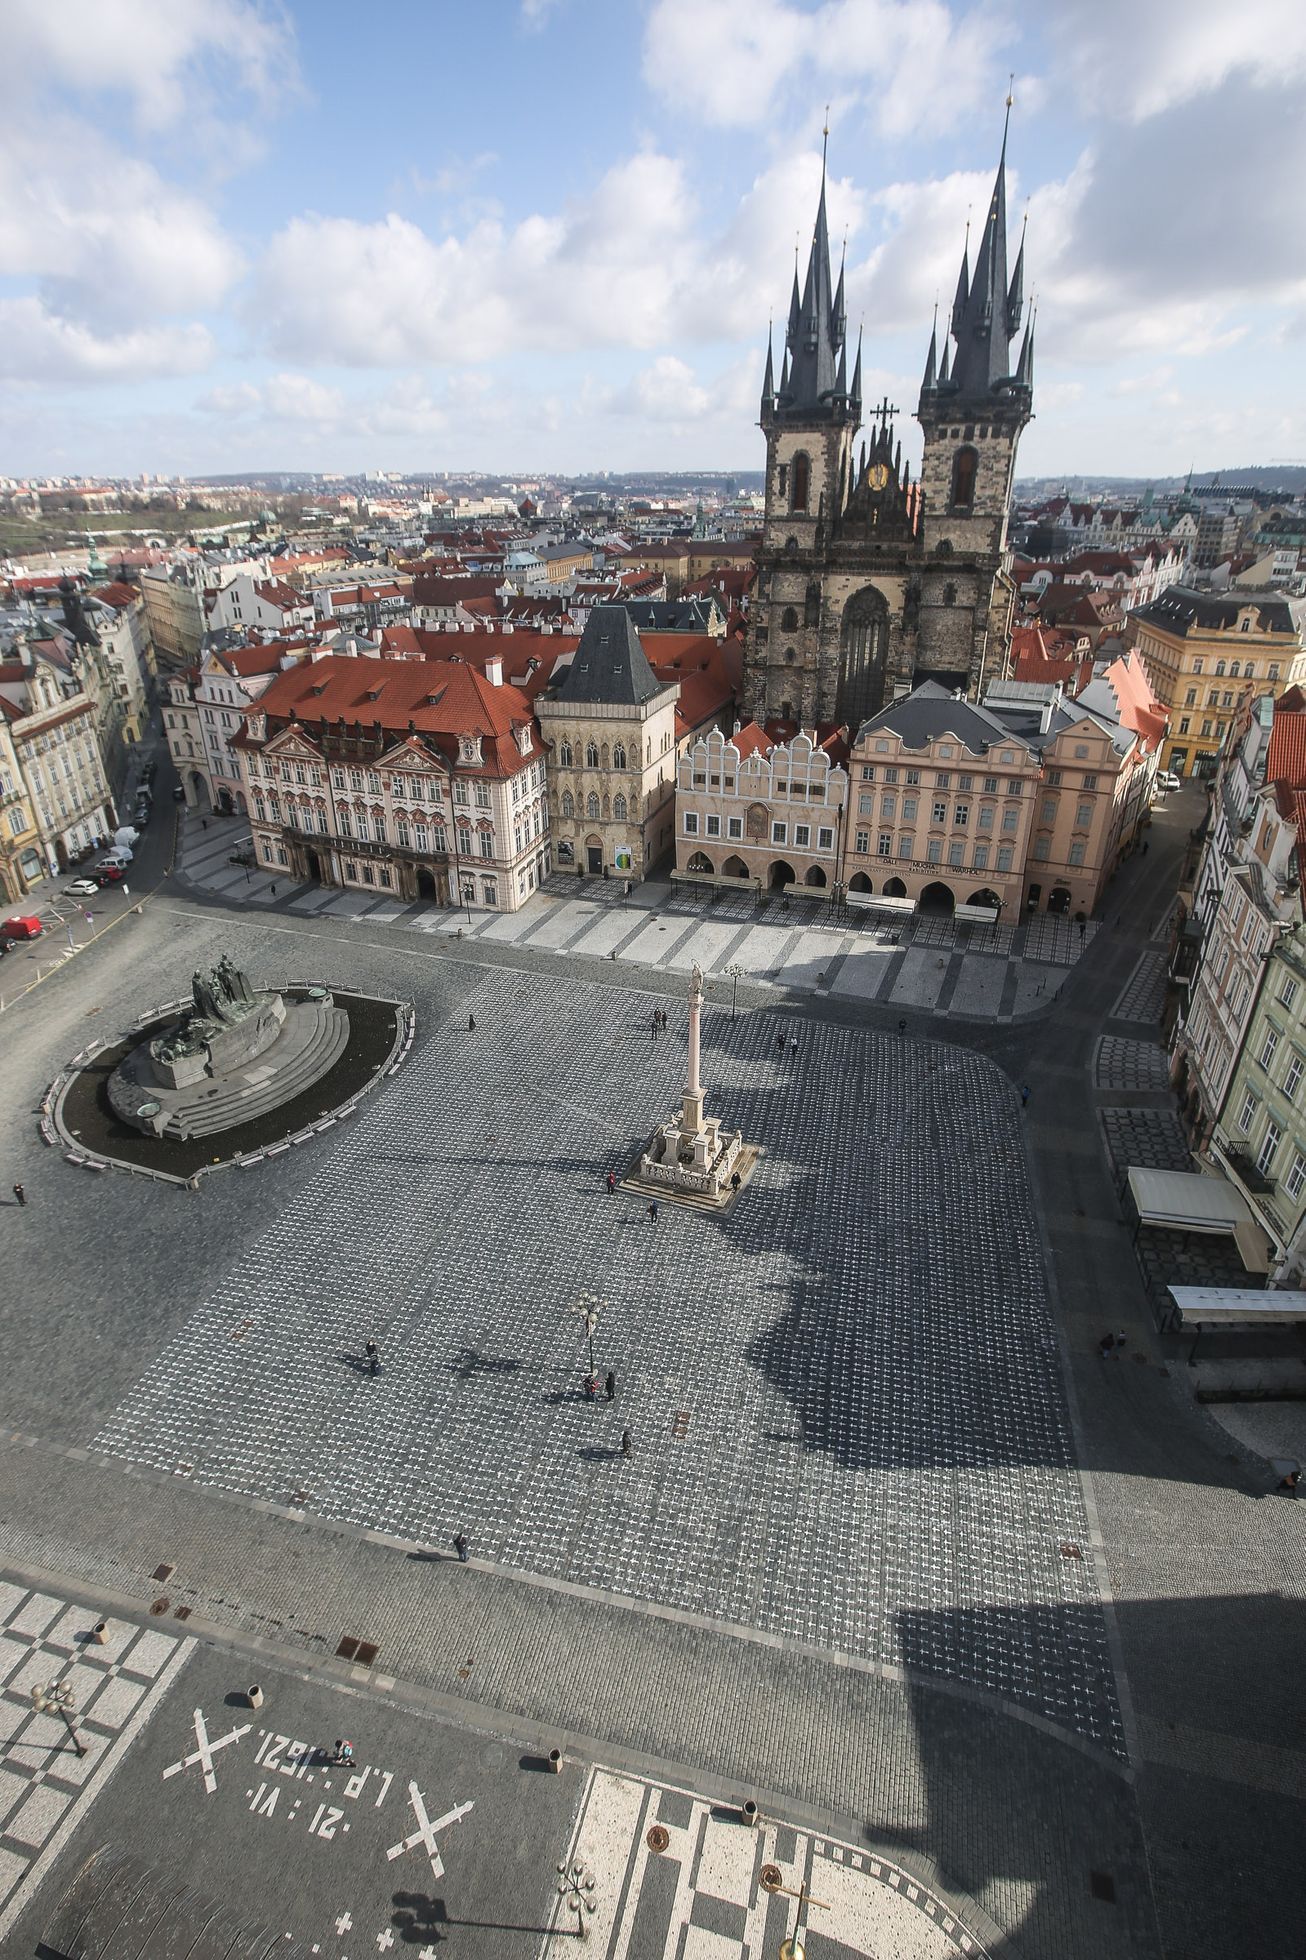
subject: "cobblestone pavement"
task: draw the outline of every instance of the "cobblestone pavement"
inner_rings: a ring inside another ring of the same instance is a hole
[[[205,830],[187,813],[178,868],[191,888],[233,904],[314,917],[545,951],[557,959],[576,953],[678,973],[695,963],[720,976],[736,966],[753,983],[936,1014],[1007,1023],[1047,1006],[1100,928],[1039,914],[1022,923],[979,926],[850,904],[841,915],[816,901],[767,895],[760,905],[755,890],[709,892],[651,879],[625,896],[624,881],[552,876],[518,913],[508,915],[403,902],[388,893],[300,884],[252,866],[231,863],[232,854],[250,848],[244,823],[212,819]]]
[[[1126,1091],[1165,1091],[1169,1086],[1168,1066],[1165,1052],[1156,1041],[1105,1035],[1098,1042],[1094,1059],[1094,1078],[1099,1089]]]
[[[1126,1171],[1131,1166],[1182,1172],[1194,1169],[1192,1152],[1174,1107],[1141,1108],[1124,1105],[1107,1105],[1101,1109],[1101,1120],[1117,1188],[1122,1189]]]
[[[477,1024],[423,1029],[405,1071],[322,1158],[317,1172],[154,1364],[95,1439],[95,1448],[251,1496],[444,1546],[459,1529],[493,1561],[956,1679],[1025,1705],[1116,1751],[1123,1747],[1101,1612],[1084,1546],[1088,1535],[1024,1182],[1016,1097],[990,1066],[958,1051],[818,1026],[777,1054],[772,1017],[708,1016],[704,1064],[711,1104],[765,1153],[746,1195],[722,1221],[664,1204],[655,1225],[640,1200],[603,1193],[605,1170],[624,1172],[655,1119],[676,1106],[685,1068],[683,1007],[668,1038],[649,1040],[637,1002],[619,990],[486,973],[470,999]],[[585,1347],[571,1303],[582,1288],[602,1300],[596,1366],[617,1371],[616,1403],[580,1396]],[[384,1372],[369,1380],[361,1356],[368,1335],[380,1340]]]

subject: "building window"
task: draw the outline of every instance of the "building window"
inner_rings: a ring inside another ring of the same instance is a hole
[[[1196,688],[1190,688],[1186,691],[1184,705],[1190,707],[1195,706],[1197,699],[1197,692]]]
[[[1298,990],[1298,984],[1296,980],[1290,977],[1286,977],[1277,997],[1280,1003],[1286,1008],[1291,1007]]]
[[[559,745],[559,765],[570,768],[573,764],[573,754],[572,747],[569,741],[564,740]]]
[[[965,447],[957,450],[953,461],[951,495],[951,504],[954,509],[969,509],[973,506],[978,463],[978,454],[973,448]]]
[[[875,769],[873,765],[869,765],[863,764],[860,771],[861,779],[865,781],[874,779],[875,775]]]
[[[988,795],[993,795],[997,793],[998,787],[998,778],[990,776],[983,779],[983,792]]]
[[[994,826],[995,811],[993,806],[985,805],[980,808],[978,820],[979,830],[991,831]]]
[[[628,803],[624,794],[618,794],[614,800],[613,808],[614,820],[625,822],[628,817]]]
[[[479,836],[479,847],[482,858],[492,859],[494,855],[494,842],[492,832],[482,831]],[[519,843],[518,849],[522,848]]]
[[[614,769],[624,771],[627,767],[627,752],[624,744],[618,742],[613,749],[612,765]]]
[[[927,843],[927,862],[934,864],[941,862],[942,854],[942,840],[936,837],[930,837]]]
[[[1272,1119],[1268,1124],[1256,1161],[1257,1170],[1265,1177],[1269,1176],[1282,1136],[1282,1131]]]
[[[954,840],[949,843],[948,852],[948,862],[950,866],[962,867],[964,860],[964,844],[962,840]]]
[[[1279,1043],[1280,1037],[1277,1031],[1271,1027],[1266,1032],[1259,1056],[1260,1066],[1268,1071],[1272,1065]]]
[[[1191,722],[1191,717],[1185,716],[1181,718],[1179,725],[1179,733],[1184,736],[1190,732]]]
[[[586,802],[586,811],[587,819],[591,821],[599,820],[600,814],[600,801],[597,793],[591,792],[588,796]]]
[[[910,786],[919,786],[921,778],[920,769],[908,768],[905,773],[905,781]]]
[[[932,823],[941,825],[947,821],[947,803],[943,800],[934,800],[932,807]]]
[[[1300,1151],[1295,1153],[1292,1165],[1285,1183],[1286,1194],[1294,1201],[1299,1198],[1306,1183],[1306,1158]]]
[[[1223,677],[1226,672],[1226,664],[1224,659],[1218,659],[1215,665],[1214,672],[1217,677]]]
[[[804,850],[810,848],[810,826],[806,824],[797,824],[794,830],[794,844],[796,849]]]
[[[970,810],[970,805],[958,804],[954,810],[954,822],[956,826],[964,828],[968,826]]]
[[[1050,841],[1046,835],[1040,835],[1034,839],[1032,854],[1033,858],[1040,861],[1047,861],[1050,857]]]
[[[869,854],[869,831],[865,829],[858,829],[855,834],[854,849],[857,854]]]
[[[834,834],[832,828],[822,827],[818,829],[818,837],[817,842],[819,850],[827,851],[833,848]]]
[[[771,840],[773,844],[784,845],[787,840],[787,827],[784,821],[772,821],[771,832]]]
[[[586,745],[585,756],[585,767],[593,769],[599,767],[599,751],[596,743],[591,741]]]
[[[709,813],[706,817],[706,834],[710,837],[719,837],[721,833],[720,828],[720,816]]]
[[[974,847],[972,862],[973,869],[977,871],[985,871],[988,867],[990,852],[990,846],[986,843],[981,843]]]
[[[892,848],[892,833],[885,831],[878,833],[877,846],[877,854],[883,857],[890,856]]]
[[[1259,1106],[1259,1098],[1249,1089],[1245,1094],[1239,1118],[1239,1131],[1245,1135],[1249,1133]]]
[[[800,452],[793,458],[792,473],[791,510],[804,511],[808,510],[810,468],[809,459],[805,453]]]
[[[1300,1055],[1294,1052],[1288,1066],[1284,1083],[1284,1092],[1290,1099],[1294,1097],[1301,1080],[1306,1065]]]
[[[909,835],[903,835],[899,841],[899,858],[912,859],[915,851],[914,838]]]
[[[1085,863],[1086,845],[1083,839],[1078,839],[1071,842],[1069,853],[1069,863],[1073,866],[1081,866]]]
[[[896,794],[886,794],[882,797],[881,808],[881,818],[886,821],[893,821],[896,813]]]
[[[741,839],[743,834],[743,818],[731,816],[727,820],[727,836],[731,839]]]
[[[574,818],[574,801],[570,791],[563,791],[561,799],[561,815],[565,820]]]
[[[997,858],[997,869],[999,873],[1008,872],[1012,869],[1014,850],[1013,846],[1003,844],[998,847]]]
[[[872,813],[874,800],[873,795],[869,793],[859,793],[858,810],[859,815],[868,815]]]
[[[1021,794],[1021,784],[1019,779],[1012,778],[1007,781],[1005,794],[1009,797],[1018,798]]]

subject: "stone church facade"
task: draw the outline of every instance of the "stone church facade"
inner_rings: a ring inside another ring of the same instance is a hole
[[[804,286],[795,274],[779,385],[769,347],[759,416],[767,445],[766,504],[745,662],[745,705],[752,719],[847,724],[852,732],[896,695],[927,679],[975,695],[1005,671],[1013,591],[1007,569],[1007,527],[1018,438],[1032,414],[1033,323],[1029,323],[1013,369],[1011,349],[1023,315],[1023,239],[1011,279],[1007,275],[1004,132],[1002,153],[973,275],[965,253],[940,363],[936,323],[916,412],[926,438],[920,482],[911,482],[887,400],[873,410],[865,441],[854,447],[862,419],[860,344],[848,379],[843,269],[832,286],[824,179]]]

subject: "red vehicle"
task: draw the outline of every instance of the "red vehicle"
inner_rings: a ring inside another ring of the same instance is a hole
[[[104,861],[95,867],[92,875],[96,884],[101,887],[118,883],[123,881],[125,874],[121,865],[115,862]]]
[[[4,921],[0,928],[0,932],[7,938],[13,940],[33,940],[41,936],[43,931],[42,923],[37,917],[16,915]]]

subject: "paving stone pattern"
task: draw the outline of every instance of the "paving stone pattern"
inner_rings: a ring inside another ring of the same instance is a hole
[[[1177,1114],[1172,1108],[1106,1107],[1100,1113],[1118,1192],[1123,1189],[1126,1172],[1130,1166],[1180,1172],[1194,1170],[1193,1156]]]
[[[1118,1751],[1123,1747],[1092,1563],[1061,1551],[1088,1542],[1011,1085],[966,1052],[817,1025],[779,1054],[772,1017],[710,1014],[704,1028],[709,1105],[765,1149],[749,1192],[724,1220],[664,1205],[655,1225],[635,1198],[603,1192],[605,1170],[624,1172],[654,1121],[676,1108],[685,1070],[684,1008],[663,1040],[648,1039],[639,996],[482,968],[471,1001],[478,1024],[422,1028],[408,1065],[150,1369],[102,1430],[96,1447],[234,1491],[443,1545],[461,1528],[482,1557],[895,1664],[904,1663],[1008,1697]],[[582,1399],[583,1341],[571,1303],[582,1290],[603,1300],[595,1362],[619,1376],[616,1407]],[[359,1368],[366,1337],[381,1342],[384,1373],[372,1381]],[[619,1453],[623,1426],[633,1431],[633,1460]]]
[[[1166,980],[1166,959],[1163,953],[1143,953],[1111,1010],[1111,1019],[1152,1024],[1159,1022],[1165,998]]]
[[[1168,1065],[1166,1053],[1156,1042],[1106,1035],[1098,1042],[1094,1062],[1095,1082],[1099,1089],[1127,1091],[1165,1090],[1169,1085]]]

